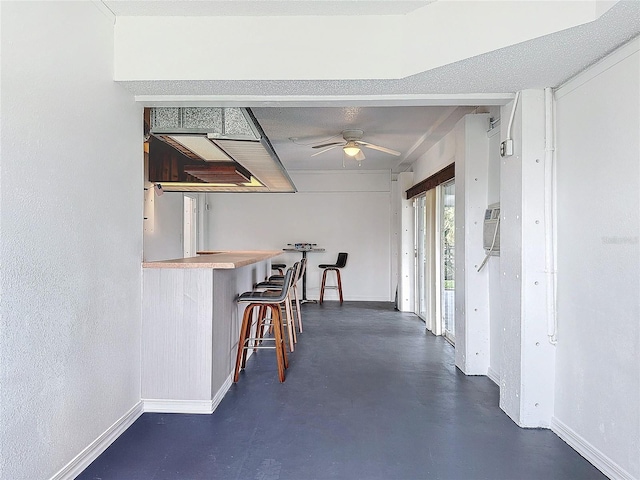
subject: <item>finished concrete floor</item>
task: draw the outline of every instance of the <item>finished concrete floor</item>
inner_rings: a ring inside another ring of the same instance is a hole
[[[323,306],[310,304],[303,307],[304,330],[292,355],[285,384],[278,383],[273,350],[263,350],[249,359],[246,369],[212,415],[144,414],[77,478],[84,480],[198,480],[202,479],[275,480],[343,479],[348,480],[498,480],[605,479],[600,472],[549,430],[520,429],[499,408],[499,388],[486,377],[467,377],[454,367],[454,350],[447,342],[424,331],[424,323],[414,315],[395,312],[391,303],[365,302],[325,302]]]

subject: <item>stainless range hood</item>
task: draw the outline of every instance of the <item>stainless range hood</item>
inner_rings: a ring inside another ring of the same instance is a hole
[[[149,149],[149,182],[161,184],[164,191],[197,192],[269,192],[286,193],[297,192],[295,187],[266,136],[249,109],[233,107],[152,107],[149,113],[149,135],[162,142],[164,147],[152,142]],[[167,145],[176,153],[170,155]]]

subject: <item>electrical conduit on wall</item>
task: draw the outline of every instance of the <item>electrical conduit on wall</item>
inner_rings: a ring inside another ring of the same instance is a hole
[[[557,341],[556,283],[555,252],[555,179],[555,173],[554,122],[554,117],[553,113],[554,105],[552,88],[547,87],[544,92],[545,110],[545,128],[544,189],[545,259],[545,273],[547,277],[546,287],[547,291],[547,314],[549,343],[555,345]]]

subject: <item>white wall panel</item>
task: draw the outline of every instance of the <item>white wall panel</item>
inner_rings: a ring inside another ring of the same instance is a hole
[[[358,15],[356,29],[353,15],[328,15],[238,16],[120,16],[116,25],[116,62],[115,79],[120,80],[237,80],[275,80],[397,79],[595,20],[598,12],[592,2],[464,2],[465,16],[461,17],[458,2],[435,2],[403,15]],[[357,62],[349,52],[349,45],[361,45],[363,33],[367,35],[366,48],[357,48]],[[477,18],[490,18],[502,27],[498,30],[489,28]],[[215,51],[216,62],[204,60]],[[331,62],[318,62],[317,58],[330,58]],[[340,32],[333,36],[326,32]]]
[[[557,91],[558,279],[558,330],[556,396],[555,418],[578,438],[611,461],[611,478],[640,478],[640,348],[640,259],[639,254],[640,208],[640,84],[640,42],[636,40]]]
[[[489,114],[466,115],[456,126],[456,137],[455,180],[456,184],[455,239],[455,312],[456,366],[468,375],[486,375],[488,371],[490,351],[489,298],[488,270],[476,271],[484,258],[483,239],[483,220],[487,203],[489,144],[486,134],[489,124]]]
[[[495,382],[499,384],[502,360],[502,341],[503,329],[501,309],[500,290],[501,275],[500,266],[500,257],[496,256],[489,259],[485,267],[488,271],[489,279],[490,330],[490,358],[488,374]],[[493,204],[500,201],[500,164],[502,160],[499,153],[500,139],[499,130],[498,126],[489,134],[489,152],[487,204]]]
[[[414,225],[414,220],[415,214],[412,200],[406,200],[406,192],[414,183],[414,176],[412,172],[403,172],[398,175],[398,183],[399,203],[398,207],[400,219],[399,246],[400,261],[399,266],[399,309],[404,312],[414,312],[415,308],[414,288],[415,278],[415,249],[414,244],[415,240]]]
[[[547,337],[545,257],[544,214],[544,133],[545,123],[544,92],[540,90],[527,90],[522,92],[518,103],[511,135],[514,142],[514,154],[502,159],[500,178],[501,218],[500,232],[501,236],[501,293],[500,302],[503,327],[500,380],[500,407],[519,425],[525,427],[549,427],[553,412],[554,350]],[[501,119],[510,118],[514,102],[502,108]],[[501,122],[502,138],[506,138],[507,122]]]
[[[175,192],[166,192],[161,196],[156,196],[153,203],[154,227],[153,231],[149,232],[144,232],[144,261],[155,261],[179,258],[183,257],[183,212],[184,208],[183,199],[183,194]]]
[[[135,104],[131,95],[113,82],[113,21],[91,2],[2,2],[2,113],[1,246],[2,334],[0,338],[0,425],[0,477],[13,480],[50,478],[121,419],[136,419],[128,415],[140,402],[140,337],[143,170],[142,133],[142,108]]]
[[[310,242],[326,249],[326,253],[308,253],[307,286],[307,298],[318,298],[322,271],[316,265],[323,263],[334,263],[340,251],[349,253],[348,265],[342,271],[343,291],[345,300],[366,300],[389,301],[393,299],[390,274],[391,245],[391,192],[388,172],[362,175],[355,173],[339,172],[339,176],[346,176],[354,186],[352,191],[325,191],[321,186],[324,182],[330,182],[331,176],[318,174],[321,191],[300,191],[295,194],[208,194],[209,212],[209,230],[208,249],[262,249],[275,250],[286,247],[288,243]],[[299,253],[286,253],[272,260],[277,263],[281,261],[291,265],[302,257]],[[325,299],[334,300],[338,298],[336,290],[330,290],[325,293]],[[387,191],[380,191],[379,185],[386,182]],[[296,182],[296,174],[292,172],[291,176]],[[305,172],[305,181],[310,182]]]

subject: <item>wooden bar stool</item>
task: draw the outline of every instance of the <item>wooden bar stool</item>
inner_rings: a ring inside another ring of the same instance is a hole
[[[303,257],[299,263],[294,264],[294,268],[298,264],[299,269],[294,277],[292,284],[293,297],[292,302],[292,306],[295,306],[296,314],[298,322],[298,331],[301,333],[303,329],[302,324],[301,311],[300,307],[301,303],[301,295],[299,291],[299,283],[303,278],[306,271],[307,259]],[[279,285],[283,281],[284,275],[271,275],[267,281],[255,285],[254,288],[259,288],[268,282],[272,282]]]
[[[324,293],[325,289],[337,289],[339,294],[340,303],[343,304],[343,297],[341,279],[340,269],[345,267],[347,260],[348,254],[344,252],[341,252],[338,254],[338,258],[335,264],[322,264],[318,267],[324,269],[323,274],[321,288],[320,298],[319,302],[321,305],[323,301]],[[328,271],[335,271],[337,279],[337,285],[326,285],[326,279]]]
[[[295,287],[299,279],[302,266],[301,262],[296,262],[293,267],[293,277],[291,281],[291,288],[287,300],[283,305],[285,311],[285,315],[283,323],[287,331],[289,342],[289,347],[290,353],[294,351],[294,344],[297,343],[297,336],[295,330],[293,314],[294,300],[296,293]],[[285,277],[277,275],[272,275],[268,280],[254,284],[254,290],[278,290],[282,289]],[[265,311],[261,311],[260,315],[264,315]]]
[[[281,291],[270,290],[245,292],[238,297],[237,302],[247,302],[248,304],[245,308],[240,332],[234,376],[234,382],[238,381],[240,372],[246,365],[247,350],[251,348],[255,349],[275,349],[279,380],[284,383],[285,377],[285,370],[288,366],[288,362],[284,339],[283,324],[281,314],[281,305],[288,303],[293,274],[293,269],[289,268],[286,273]],[[271,310],[271,321],[274,334],[274,338],[263,338],[261,332],[264,327],[263,323],[266,316],[262,314],[258,316],[258,321],[256,327],[257,337],[251,337],[253,313],[255,309],[262,310]],[[258,345],[257,341],[271,340],[275,343],[274,347]],[[253,347],[249,345],[253,342]]]

